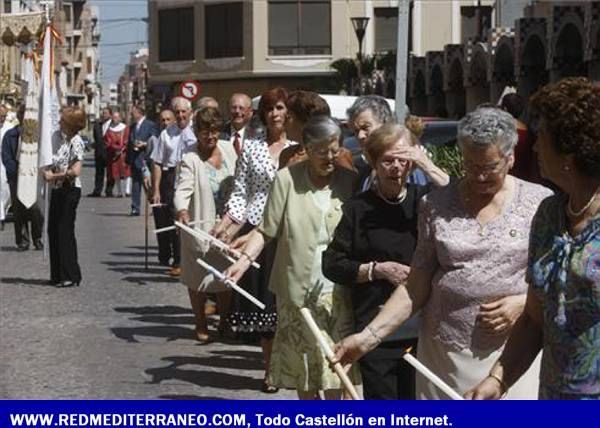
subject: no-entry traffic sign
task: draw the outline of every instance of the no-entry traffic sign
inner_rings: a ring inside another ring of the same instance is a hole
[[[181,96],[191,101],[193,101],[199,97],[201,87],[199,82],[195,81],[186,81],[181,84],[179,92],[180,96]]]

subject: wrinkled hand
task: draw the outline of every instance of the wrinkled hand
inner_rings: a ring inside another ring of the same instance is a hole
[[[224,272],[224,275],[233,281],[237,283],[249,268],[251,265],[251,261],[246,257],[242,257],[239,259]]]
[[[403,159],[411,162],[415,166],[424,170],[428,169],[432,162],[428,155],[423,147],[419,145],[420,146],[401,146],[397,149],[400,153],[399,154]]]
[[[229,245],[231,249],[237,250],[239,251],[245,247],[250,238],[251,234],[249,233],[239,237],[236,239]]]
[[[44,170],[43,173],[43,177],[45,181],[49,182],[54,180],[55,176],[55,175],[52,171],[48,170]]]
[[[487,377],[482,381],[475,387],[465,393],[464,396],[465,399],[474,400],[496,400],[501,398],[503,394],[502,388],[499,382],[495,378]]]
[[[480,312],[477,318],[478,323],[480,328],[484,329],[490,334],[505,334],[510,330],[522,313],[525,307],[526,295],[516,295],[503,297],[489,303],[480,305]]]
[[[372,349],[369,345],[369,339],[361,332],[348,336],[334,346],[334,360],[330,361],[332,365],[339,362],[345,367],[355,362]]]
[[[387,262],[377,263],[374,270],[374,277],[377,279],[383,279],[389,282],[396,287],[403,284],[407,281],[410,270],[410,266],[405,265],[395,262]]]
[[[190,221],[190,216],[188,211],[184,209],[185,210],[181,210],[176,213],[176,220],[182,223],[187,225]]]
[[[221,240],[224,240],[222,235],[228,235],[227,230],[229,226],[233,223],[232,219],[226,214],[222,217],[221,221],[214,226],[209,233],[213,236]]]

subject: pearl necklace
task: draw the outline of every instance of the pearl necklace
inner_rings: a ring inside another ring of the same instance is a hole
[[[600,186],[599,186],[594,193],[590,199],[584,206],[583,208],[577,211],[575,211],[572,207],[572,199],[570,196],[569,198],[566,209],[568,214],[573,217],[578,217],[580,216],[588,210],[594,202],[596,198],[600,192]]]
[[[378,186],[377,188],[377,192],[380,198],[385,202],[390,205],[400,205],[405,200],[407,195],[407,191],[406,187],[403,187],[403,188],[399,195],[395,200],[391,200],[385,197],[380,190]]]

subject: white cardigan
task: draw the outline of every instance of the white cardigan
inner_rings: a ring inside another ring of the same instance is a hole
[[[191,220],[197,222],[193,227],[207,232],[214,226],[216,218],[216,208],[208,178],[207,167],[196,151],[185,153],[180,164],[174,199],[175,212],[185,209],[189,211]],[[194,238],[184,231],[180,231],[181,235],[181,263],[182,273],[180,279],[182,283],[190,288],[202,291],[223,291],[225,286],[215,281],[213,275],[209,275],[201,266],[196,263],[196,258],[202,258],[206,260],[218,269],[223,270],[231,264],[215,250],[209,250],[208,243]],[[227,164],[234,165],[236,160],[235,152],[228,141],[219,141],[218,146]]]

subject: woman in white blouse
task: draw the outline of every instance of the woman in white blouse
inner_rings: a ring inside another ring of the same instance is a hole
[[[81,279],[81,271],[78,263],[77,246],[75,235],[75,225],[76,211],[81,195],[81,182],[79,177],[81,172],[84,149],[84,144],[78,132],[86,127],[87,118],[83,109],[76,107],[67,107],[62,109],[60,121],[60,132],[55,133],[52,140],[53,148],[52,164],[42,170],[43,177],[49,183],[51,187],[48,227],[51,273],[51,278],[50,282],[54,285],[62,287],[79,286]]]
[[[284,88],[274,88],[262,94],[258,109],[258,115],[266,129],[266,138],[262,140],[247,141],[244,145],[237,163],[233,191],[226,205],[226,213],[219,224],[211,232],[218,238],[229,243],[237,235],[244,235],[262,222],[263,212],[271,186],[279,166],[279,155],[283,149],[294,143],[287,139],[285,128],[287,117],[286,103],[288,95]],[[260,270],[252,270],[245,275],[241,282],[246,289],[268,306],[264,312],[256,312],[256,308],[241,300],[236,305],[236,311],[229,319],[231,325],[234,330],[244,333],[255,333],[260,335],[266,369],[268,368],[272,341],[276,325],[275,306],[273,296],[267,288],[274,254],[275,244],[266,249],[259,261],[262,267]],[[276,388],[271,387],[267,382],[268,370],[265,370],[265,378],[261,390],[267,393],[277,392]]]

